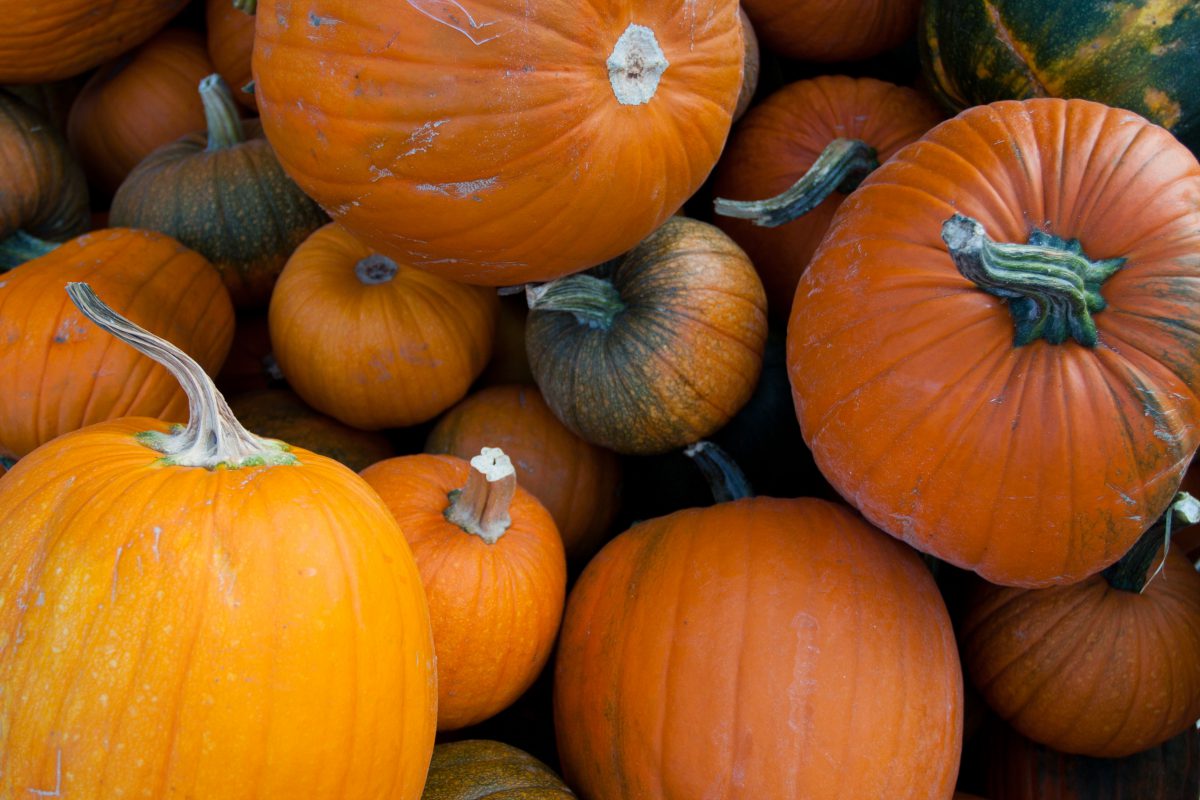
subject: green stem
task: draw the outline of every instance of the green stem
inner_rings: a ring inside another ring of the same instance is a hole
[[[245,141],[245,135],[238,109],[227,83],[215,72],[200,81],[199,90],[204,107],[206,118],[208,142],[206,150],[213,151],[228,148]]]
[[[517,485],[515,470],[508,456],[499,448],[483,447],[479,455],[471,459],[467,482],[463,488],[452,491],[449,496],[449,504],[444,512],[445,518],[468,533],[478,536],[489,544],[494,544],[511,525],[510,510]]]
[[[27,262],[45,255],[59,247],[60,243],[43,240],[19,230],[0,241],[0,272],[6,271]]]
[[[684,454],[693,460],[704,476],[709,485],[715,501],[721,503],[755,496],[749,481],[740,467],[726,451],[709,441],[701,440],[684,448]]]
[[[1034,231],[1027,244],[993,243],[980,223],[966,216],[956,214],[944,223],[941,235],[960,273],[983,290],[1007,301],[1015,329],[1014,344],[1019,347],[1041,338],[1052,344],[1062,344],[1069,336],[1085,347],[1094,347],[1099,339],[1092,315],[1104,309],[1106,304],[1099,291],[1102,283],[1124,264],[1123,257],[1092,262],[1085,256],[1077,240],[1065,241],[1041,231]]]
[[[1102,575],[1114,589],[1140,594],[1157,573],[1150,574],[1150,568],[1161,550],[1164,558],[1169,549],[1172,533],[1200,522],[1200,501],[1185,492],[1179,492],[1165,513],[1151,526],[1143,534],[1120,560],[1103,571]]]
[[[255,15],[257,7],[257,0],[232,0],[232,4],[234,8],[248,15]]]
[[[606,329],[611,328],[615,317],[627,308],[613,282],[585,274],[574,274],[539,285],[527,285],[526,292],[528,306],[531,311],[555,311],[572,313],[581,324]]]
[[[861,140],[847,139],[836,139],[829,143],[805,175],[783,193],[771,198],[755,201],[740,201],[718,198],[714,201],[714,210],[720,215],[751,220],[759,227],[776,227],[791,221],[813,210],[836,191],[845,194],[852,192],[868,174],[879,167],[878,155],[874,149]]]

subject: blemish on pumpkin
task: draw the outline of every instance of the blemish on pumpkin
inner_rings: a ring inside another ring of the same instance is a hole
[[[480,23],[476,21],[471,13],[455,0],[405,0],[409,5],[426,16],[463,34],[474,44],[478,46],[494,40],[505,34],[505,30],[488,36],[483,36],[480,32],[495,25],[497,21]]]
[[[118,546],[114,562],[111,586],[110,591],[110,599],[112,603],[116,603],[119,572],[119,565],[123,551],[123,546]]]
[[[56,752],[55,779],[55,788],[52,790],[43,790],[31,787],[27,790],[34,795],[40,797],[61,797],[62,781],[62,749],[57,747]]]
[[[431,192],[461,199],[493,187],[497,183],[499,176],[478,180],[453,183],[435,184],[420,184],[415,187],[418,191]]]
[[[1179,122],[1181,115],[1181,105],[1160,89],[1148,87],[1143,96],[1143,101],[1154,119],[1165,128],[1171,129]]]
[[[1021,66],[1023,73],[1029,84],[1031,96],[1044,97],[1053,94],[1047,91],[1046,84],[1036,71],[1034,63],[1028,48],[1016,38],[1006,24],[999,11],[994,4],[985,0],[983,5],[992,23],[999,44],[1005,48]]]

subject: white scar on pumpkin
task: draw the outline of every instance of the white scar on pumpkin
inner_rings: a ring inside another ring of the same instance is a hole
[[[489,36],[483,36],[480,32],[496,24],[497,21],[481,23],[476,21],[471,13],[455,0],[407,0],[408,4],[426,16],[461,33],[477,46],[494,40],[505,34],[505,30]]]
[[[455,183],[433,184],[421,184],[414,187],[419,191],[432,192],[461,199],[493,187],[497,183],[499,175],[483,179]]]

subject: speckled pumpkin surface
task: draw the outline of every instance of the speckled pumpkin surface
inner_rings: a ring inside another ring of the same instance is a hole
[[[467,740],[436,745],[421,800],[563,800],[576,797],[554,772],[541,762],[519,749],[499,742],[483,740]]]

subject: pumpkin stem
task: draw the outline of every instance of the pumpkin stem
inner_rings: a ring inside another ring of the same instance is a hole
[[[398,266],[395,261],[381,254],[373,253],[358,261],[355,267],[356,276],[364,285],[374,285],[386,283],[392,280],[398,272]]]
[[[701,440],[686,447],[683,452],[687,457],[691,458],[703,474],[717,503],[721,503],[755,496],[751,484],[735,460],[724,450],[710,441]]]
[[[471,459],[466,487],[452,491],[449,496],[450,502],[444,512],[445,519],[471,534],[478,536],[489,544],[494,544],[511,525],[509,511],[517,486],[515,470],[508,456],[499,448],[483,447],[480,454]]]
[[[18,230],[0,242],[0,272],[7,271],[24,263],[48,254],[58,247],[60,243],[47,241],[33,236],[23,231]]]
[[[555,311],[572,313],[581,324],[597,328],[610,329],[615,319],[626,307],[612,281],[585,274],[574,274],[539,285],[526,284],[526,298],[529,310]]]
[[[210,152],[231,147],[245,141],[245,134],[239,113],[229,87],[219,74],[213,73],[200,81],[199,90],[204,107],[206,118],[208,142],[206,150]]]
[[[170,343],[144,330],[105,305],[86,283],[67,283],[66,289],[73,303],[92,322],[165,367],[182,385],[189,401],[189,420],[187,426],[175,426],[169,434],[149,430],[138,435],[139,441],[164,455],[162,462],[167,465],[202,467],[209,469],[288,464],[296,463],[296,459],[282,442],[259,437],[245,430],[237,420],[212,380],[194,360]]]
[[[232,4],[234,8],[248,15],[256,15],[257,0],[232,0]]]
[[[1173,532],[1200,523],[1200,501],[1186,492],[1178,492],[1165,513],[1152,525],[1143,534],[1120,560],[1103,571],[1102,575],[1113,589],[1140,594],[1163,568]],[[1161,549],[1162,559],[1152,574],[1147,573]]]
[[[813,210],[835,192],[850,194],[868,175],[880,166],[876,150],[861,140],[839,138],[830,142],[807,172],[788,189],[775,197],[754,201],[741,201],[718,198],[714,201],[714,211],[723,216],[752,220],[756,226],[777,227],[793,220]]]
[[[1124,257],[1093,261],[1084,256],[1079,240],[1064,240],[1039,230],[1034,231],[1026,244],[992,242],[979,222],[965,216],[956,214],[944,223],[941,234],[960,273],[983,290],[1007,301],[1015,326],[1014,345],[1021,346],[1041,338],[1052,344],[1061,344],[1070,336],[1083,346],[1095,347],[1099,336],[1092,315],[1104,309],[1107,304],[1100,293],[1101,284],[1124,264]]]

